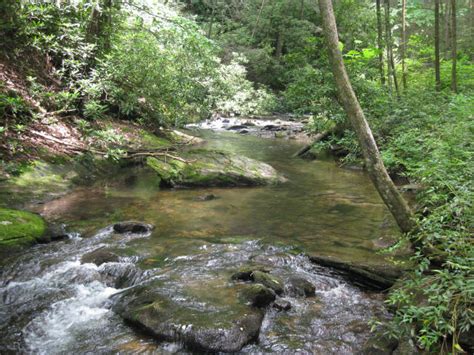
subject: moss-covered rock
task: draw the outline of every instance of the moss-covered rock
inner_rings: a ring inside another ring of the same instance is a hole
[[[277,294],[279,295],[283,293],[283,283],[279,278],[268,273],[263,272],[259,271],[254,271],[251,276],[254,282],[262,284],[267,287],[271,289]]]
[[[261,284],[252,284],[242,289],[241,294],[241,299],[248,304],[254,307],[260,307],[262,308],[267,306],[275,300],[276,296],[274,292],[270,289]]]
[[[0,208],[0,248],[18,247],[32,244],[40,240],[41,237],[45,234],[47,226],[44,220],[39,216],[30,212]]]
[[[251,186],[271,184],[275,184],[287,181],[274,168],[267,164],[245,157],[219,151],[197,150],[193,150],[182,155],[186,162],[176,159],[169,158],[165,159],[158,159],[153,157],[147,158],[147,165],[155,171],[159,177],[163,185],[176,187],[235,186]]]
[[[178,341],[188,348],[201,353],[239,352],[244,346],[257,337],[263,318],[263,313],[258,309],[246,306],[231,297],[221,304],[214,302],[208,306],[206,302],[198,303],[192,300],[189,304],[184,298],[177,300],[167,294],[160,282],[155,281],[148,284],[133,287],[115,296],[114,311],[131,324],[145,330],[159,340]]]

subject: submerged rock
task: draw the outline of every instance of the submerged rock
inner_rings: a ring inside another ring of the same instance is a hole
[[[123,234],[124,233],[145,233],[149,232],[154,229],[153,225],[140,222],[131,221],[127,221],[125,222],[120,222],[113,225],[113,229],[115,233]]]
[[[281,183],[287,180],[274,169],[274,168],[267,164],[242,156],[218,151],[200,150],[195,150],[186,153],[181,157],[185,160],[169,158],[165,160],[162,160],[152,157],[147,158],[147,165],[156,172],[160,180],[160,184],[164,186],[175,187],[235,186],[252,186]]]
[[[315,295],[316,290],[314,285],[303,277],[299,276],[291,276],[288,280],[287,290],[289,294],[296,296],[303,297],[310,297]]]
[[[213,305],[206,307],[198,307],[194,304],[189,305],[181,300],[176,300],[160,293],[160,284],[156,282],[151,284],[134,287],[114,296],[115,304],[112,309],[128,322],[139,327],[160,340],[180,342],[190,349],[203,352],[236,352],[241,350],[243,346],[257,338],[264,314],[256,308],[251,308],[241,304],[234,304],[228,307]]]
[[[114,262],[118,262],[119,258],[117,255],[105,249],[101,248],[88,253],[83,255],[81,259],[81,263],[92,263],[98,266],[99,266],[105,263]]]
[[[198,201],[209,201],[214,200],[218,198],[216,195],[212,194],[205,194],[207,195],[202,195],[197,197],[195,200]]]
[[[270,289],[261,284],[252,284],[242,289],[241,293],[241,297],[246,303],[251,305],[255,307],[259,307],[263,308],[267,306],[275,300],[276,296],[274,292]]]

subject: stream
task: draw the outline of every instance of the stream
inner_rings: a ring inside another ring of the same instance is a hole
[[[375,317],[385,319],[390,317],[383,304],[383,295],[353,286],[329,269],[313,264],[307,255],[334,256],[342,260],[368,264],[385,264],[385,258],[376,252],[387,239],[394,240],[398,233],[391,216],[364,172],[339,168],[332,160],[307,161],[291,157],[303,144],[294,140],[268,139],[232,133],[201,130],[197,133],[207,140],[204,149],[217,149],[247,156],[270,164],[288,178],[289,182],[276,186],[240,188],[160,189],[153,174],[134,167],[107,182],[76,189],[70,194],[44,204],[28,206],[32,210],[42,214],[48,221],[65,225],[69,233],[68,240],[36,246],[8,260],[0,274],[0,353],[11,352],[43,354],[70,353],[147,353],[166,354],[192,352],[179,341],[158,341],[125,323],[113,309],[117,294],[152,280],[158,280],[165,295],[179,304],[202,313],[204,321],[219,322],[219,318],[238,310],[231,301],[241,284],[231,281],[232,272],[250,263],[264,268],[285,282],[295,276],[303,277],[316,287],[315,297],[302,297],[286,292],[281,298],[292,306],[285,312],[270,306],[265,312],[258,339],[242,348],[241,353],[277,352],[282,353],[352,354],[358,352],[371,335],[368,322]],[[142,221],[156,226],[152,232],[116,234],[110,226],[114,223],[129,220]],[[98,265],[80,262],[82,255],[104,247],[119,255],[119,260]]]

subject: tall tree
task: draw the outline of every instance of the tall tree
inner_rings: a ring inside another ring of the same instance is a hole
[[[383,64],[383,31],[381,13],[381,0],[376,0],[376,6],[377,28],[377,43],[379,59],[378,63],[380,76],[380,79],[382,86],[385,85],[384,62]]]
[[[385,24],[386,40],[387,56],[387,60],[389,87],[391,83],[391,78],[393,78],[393,82],[397,96],[399,96],[399,90],[397,78],[396,71],[394,63],[393,51],[392,30],[390,18],[390,0],[385,0],[384,5],[385,3]]]
[[[335,17],[331,0],[319,0],[319,6],[323,24],[325,36],[328,48],[329,59],[338,92],[339,98],[357,136],[364,158],[369,175],[381,197],[394,217],[398,225],[403,232],[410,232],[414,227],[414,222],[412,216],[412,212],[390,178],[383,163],[382,159],[370,128],[350,82],[343,60],[339,45],[339,39]]]
[[[452,63],[451,86],[451,90],[457,94],[457,36],[456,5],[456,0],[451,0],[451,55]]]
[[[434,9],[435,15],[435,37],[434,35],[435,45],[435,87],[437,91],[441,90],[440,64],[440,0],[435,0],[435,11]]]
[[[445,47],[444,48],[444,57],[445,59],[449,59],[450,55],[450,50],[449,52],[450,47],[451,31],[450,21],[451,15],[450,16],[451,11],[451,7],[450,0],[446,0],[445,3],[445,11],[444,16],[445,14],[444,25],[445,25],[444,40]]]
[[[402,0],[402,19],[401,40],[401,52],[402,74],[402,78],[403,88],[406,89],[407,87],[407,78],[406,57],[407,40],[406,25],[406,0]]]

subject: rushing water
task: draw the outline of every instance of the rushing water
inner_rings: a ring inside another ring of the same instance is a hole
[[[369,263],[381,263],[384,259],[374,251],[387,237],[396,235],[392,220],[364,172],[339,169],[332,161],[305,161],[290,157],[302,145],[292,140],[271,140],[228,133],[201,132],[208,141],[206,148],[224,150],[248,156],[269,163],[289,178],[289,182],[283,185],[253,188],[219,188],[172,190],[159,190],[154,177],[139,170],[130,171],[108,183],[78,190],[62,198],[31,208],[41,213],[50,221],[67,224],[69,230],[74,231],[66,241],[37,246],[10,260],[0,274],[0,352],[8,350],[48,354],[56,353],[109,352],[138,353],[142,352],[171,353],[184,351],[178,343],[159,343],[133,330],[111,311],[112,295],[154,277],[162,280],[171,297],[178,299],[193,299],[197,307],[216,302],[225,303],[231,289],[230,276],[238,267],[250,262],[270,268],[272,273],[285,281],[293,275],[302,275],[317,287],[316,297],[308,298],[287,297],[293,308],[288,312],[267,311],[257,343],[246,346],[242,351],[250,353],[268,351],[281,352],[354,353],[369,336],[367,323],[373,316],[386,317],[379,295],[361,291],[334,275],[329,270],[313,265],[303,254],[333,255],[345,260]],[[154,224],[156,228],[152,233],[119,235],[104,227],[118,221],[132,219]],[[97,265],[80,263],[81,255],[101,247],[107,247],[121,256],[119,262]],[[203,202],[198,196],[213,194],[218,198]]]

